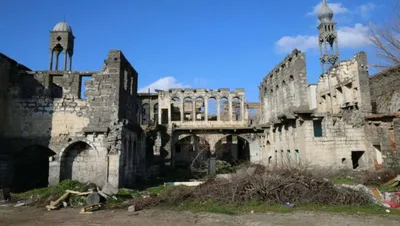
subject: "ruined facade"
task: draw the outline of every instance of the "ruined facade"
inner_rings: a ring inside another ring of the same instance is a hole
[[[111,50],[104,62],[104,66],[100,71],[90,72],[71,71],[72,63],[65,64],[64,70],[58,70],[58,60],[56,60],[55,70],[41,71],[32,71],[27,68],[4,56],[0,57],[1,79],[1,103],[2,110],[0,129],[0,138],[2,143],[0,153],[0,183],[4,186],[10,186],[16,191],[46,186],[48,184],[55,184],[62,180],[71,179],[83,182],[93,182],[101,186],[108,182],[117,187],[129,187],[135,182],[135,177],[144,173],[145,166],[143,149],[144,139],[137,121],[137,84],[138,74],[120,51],[116,50]],[[73,46],[63,46],[52,43],[64,40],[65,37],[73,37],[71,28],[63,23],[57,24],[51,34],[51,57],[54,53],[57,59],[63,47],[71,57]]]

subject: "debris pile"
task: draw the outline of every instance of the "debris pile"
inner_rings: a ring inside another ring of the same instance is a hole
[[[365,192],[359,191],[349,188],[335,186],[332,182],[321,177],[317,177],[313,175],[305,170],[297,169],[286,169],[269,172],[262,171],[257,167],[245,170],[245,173],[234,174],[230,179],[209,180],[199,186],[190,188],[186,187],[179,187],[167,190],[164,194],[154,197],[143,199],[136,199],[134,203],[136,207],[140,209],[165,204],[174,205],[182,203],[186,201],[201,201],[212,200],[220,203],[235,204],[242,204],[249,201],[254,201],[272,204],[279,203],[283,205],[291,204],[318,204],[341,205],[358,205],[365,204],[370,202],[369,197]]]

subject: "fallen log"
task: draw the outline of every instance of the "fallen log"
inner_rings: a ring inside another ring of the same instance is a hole
[[[100,204],[91,204],[93,205],[88,205],[83,207],[82,209],[81,207],[80,214],[92,214],[92,212],[101,208],[103,206]]]

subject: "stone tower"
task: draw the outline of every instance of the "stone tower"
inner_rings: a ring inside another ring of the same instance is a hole
[[[334,15],[332,10],[328,7],[327,0],[322,0],[322,4],[318,11],[318,18],[320,22],[319,27],[318,25],[319,35],[320,61],[321,62],[322,72],[324,73],[328,70],[330,66],[336,64],[339,58],[338,42],[338,38],[336,28],[336,23],[332,19]],[[329,44],[329,47],[326,45]]]
[[[64,51],[64,65],[63,70],[65,71],[69,70],[70,72],[72,69],[72,60],[74,45],[74,41],[75,37],[73,36],[72,29],[70,25],[64,21],[57,24],[50,33],[50,64],[49,69],[53,71],[53,60],[55,56],[55,65],[54,70],[59,70],[58,66],[59,62],[59,58],[60,54]],[[67,70],[67,61],[69,62]]]

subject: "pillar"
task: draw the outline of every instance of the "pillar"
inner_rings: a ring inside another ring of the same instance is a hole
[[[218,98],[216,99],[217,103],[217,121],[220,121],[221,120],[220,113],[220,98]]]
[[[184,120],[184,99],[181,99],[180,114],[180,121],[183,122]]]
[[[69,71],[72,71],[72,54],[69,54]]]
[[[172,108],[172,104],[170,100],[168,108],[168,123],[172,122],[171,121],[171,113],[172,109],[170,108]]]
[[[196,99],[195,97],[192,101],[192,120],[193,122],[196,121]]]
[[[211,150],[211,152],[209,162],[209,167],[208,171],[209,175],[210,175],[214,176],[216,173],[216,154],[215,150]]]
[[[64,49],[64,71],[67,71],[67,55],[68,55],[66,51]]]
[[[240,104],[241,112],[241,121],[244,122],[245,120],[245,105],[243,97],[244,98],[243,96],[241,99],[241,106]]]
[[[57,50],[56,53],[56,61],[55,70],[58,70],[59,59],[60,51]]]
[[[229,115],[228,113],[229,121],[232,122],[232,99],[230,96],[228,99],[228,103],[229,105],[228,107],[229,111],[228,109],[229,113],[228,111]]]
[[[207,123],[208,119],[208,98],[205,97],[204,99],[204,103],[205,115],[205,120]]]
[[[49,63],[50,61],[49,70],[52,70],[53,66],[53,59],[54,51],[52,50],[50,50],[50,59]]]

